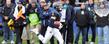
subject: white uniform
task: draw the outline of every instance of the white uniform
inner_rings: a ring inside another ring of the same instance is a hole
[[[60,32],[59,33],[59,29],[50,27],[48,26],[47,30],[45,34],[45,37],[41,36],[43,35],[38,35],[39,40],[41,40],[43,44],[47,44],[48,43],[48,39],[49,41],[53,35],[59,42],[59,44],[63,44],[64,41],[62,36]]]
[[[48,26],[47,30],[45,34],[45,39],[44,37],[41,41],[45,44],[47,44],[48,40],[50,40],[50,39],[53,35],[59,42],[59,44],[63,44],[63,38],[60,32],[59,33],[59,29],[50,27]]]
[[[44,37],[41,35],[38,36],[38,38],[43,42],[41,43],[47,44],[48,43],[48,39],[49,41],[53,35],[59,42],[59,44],[63,44],[63,38],[58,28],[53,28],[49,26],[48,25],[47,30],[45,34],[45,37]],[[56,18],[52,17],[50,18],[54,19]],[[61,27],[63,25],[58,26]],[[61,23],[60,22],[60,24],[61,24]]]

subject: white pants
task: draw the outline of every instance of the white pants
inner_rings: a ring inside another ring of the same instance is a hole
[[[39,38],[42,42],[42,43],[47,44],[48,40],[50,40],[53,35],[59,42],[59,44],[63,44],[64,40],[63,42],[63,38],[60,32],[59,33],[59,29],[50,27],[48,26],[47,30],[45,34],[45,37],[44,37],[41,35],[38,36]]]

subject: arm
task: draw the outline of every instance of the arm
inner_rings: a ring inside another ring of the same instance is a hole
[[[43,12],[42,8],[38,6],[37,13],[38,13],[41,20],[43,20],[44,19]]]
[[[25,8],[26,7],[22,6],[22,13],[25,14]]]
[[[72,23],[74,19],[74,10],[72,6],[70,4],[67,9],[66,16],[66,24]]]
[[[11,19],[15,19],[13,15],[13,14],[15,10],[15,4],[12,4],[11,13],[10,11],[9,18]]]
[[[31,7],[31,5],[29,3],[28,6],[26,8],[26,16],[29,16],[30,11],[29,13],[29,11]]]
[[[75,18],[75,14],[74,7],[72,7],[71,10],[71,22],[72,24]]]
[[[19,6],[16,6],[15,9],[14,14],[13,12],[14,20],[18,17],[17,16],[18,11],[17,8]]]
[[[2,12],[3,14],[2,15],[4,20],[8,20],[8,16],[6,15],[5,14],[6,9],[5,11],[5,6],[4,4]]]

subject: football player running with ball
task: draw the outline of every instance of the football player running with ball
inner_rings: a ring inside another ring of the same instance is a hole
[[[60,24],[60,19],[61,15],[54,9],[49,7],[47,5],[43,8],[47,11],[45,12],[49,12],[51,13],[45,13],[50,15],[49,16],[48,18],[49,18],[48,22],[48,26],[45,34],[45,37],[40,34],[38,34],[38,38],[42,41],[43,44],[47,44],[48,43],[48,39],[49,41],[51,37],[54,36],[59,42],[59,44],[63,44],[64,41],[63,40],[61,33],[60,34],[59,30],[62,26],[61,22]],[[51,11],[52,11],[53,12],[51,12]]]

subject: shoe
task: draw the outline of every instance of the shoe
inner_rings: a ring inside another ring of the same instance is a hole
[[[4,40],[3,39],[2,44],[6,44],[8,43]]]
[[[90,44],[94,44],[94,42],[90,42]]]
[[[15,44],[15,43],[12,39],[11,44]]]

